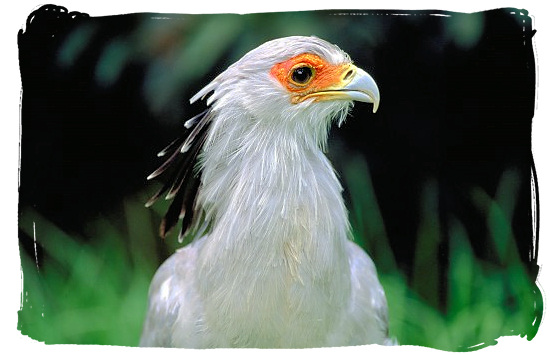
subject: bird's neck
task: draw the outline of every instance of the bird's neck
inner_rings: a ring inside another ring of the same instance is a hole
[[[214,127],[202,157],[203,165],[201,194],[198,199],[213,224],[203,251],[203,271],[220,278],[243,278],[243,284],[270,282],[280,286],[283,280],[289,287],[295,283],[303,284],[315,282],[330,283],[332,279],[341,279],[348,272],[348,262],[345,249],[348,233],[347,214],[341,194],[341,186],[330,163],[321,150],[318,143],[280,129],[265,127],[259,122],[250,121],[245,127]]]
[[[200,244],[197,263],[197,280],[199,292],[203,295],[203,306],[210,322],[232,337],[246,337],[257,346],[271,346],[279,339],[296,338],[295,343],[300,345],[303,339],[321,339],[327,335],[331,326],[340,320],[341,309],[346,309],[351,290],[349,260],[346,252],[348,228],[347,215],[341,195],[341,187],[329,162],[318,146],[296,139],[290,139],[280,130],[274,131],[257,123],[240,130],[221,127],[225,133],[210,132],[216,137],[206,143],[203,153],[202,186],[198,201],[206,211],[206,218],[211,220],[211,228],[208,236],[199,240]]]

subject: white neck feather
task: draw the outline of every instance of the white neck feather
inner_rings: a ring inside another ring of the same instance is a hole
[[[344,301],[349,294],[350,285],[348,258],[345,249],[349,230],[347,214],[341,194],[342,189],[330,163],[321,150],[321,146],[326,142],[326,133],[321,133],[322,141],[310,134],[311,128],[298,127],[294,124],[274,124],[273,120],[244,117],[242,111],[234,111],[240,117],[219,116],[213,121],[211,131],[202,154],[202,186],[198,201],[212,224],[212,228],[199,253],[198,276],[202,291],[211,295],[212,304],[204,306],[216,308],[214,324],[227,324],[227,331],[236,326],[235,334],[244,334],[238,315],[241,310],[253,307],[252,313],[262,316],[257,323],[247,317],[245,322],[252,335],[265,329],[261,336],[265,336],[277,328],[276,322],[308,322],[303,314],[314,314],[329,325],[332,309],[327,309],[327,302],[345,307]],[[280,314],[282,309],[293,310],[292,314]],[[329,122],[319,122],[327,131]],[[301,332],[310,327],[300,323]],[[322,332],[325,327],[319,327],[314,331]],[[230,318],[236,324],[228,324]],[[271,319],[273,327],[265,319]]]

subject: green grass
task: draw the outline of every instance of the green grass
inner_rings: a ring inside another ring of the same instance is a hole
[[[428,181],[423,191],[421,211],[423,216],[418,229],[418,240],[412,278],[408,280],[399,269],[388,242],[383,216],[380,212],[366,163],[360,159],[352,159],[344,165],[343,177],[351,195],[350,215],[357,242],[366,248],[376,262],[389,304],[391,334],[402,344],[420,345],[445,350],[469,350],[492,344],[502,335],[520,335],[531,340],[537,332],[542,311],[542,297],[526,272],[511,241],[513,236],[509,220],[514,212],[515,197],[505,192],[513,190],[517,183],[517,175],[513,171],[504,173],[499,189],[494,197],[477,188],[471,189],[471,198],[480,211],[485,211],[493,247],[499,256],[498,265],[480,261],[473,255],[464,224],[454,216],[449,223],[449,268],[445,270],[434,262],[441,226],[434,216],[437,200],[437,181]],[[21,209],[20,226],[27,238],[35,238],[42,247],[43,265],[38,269],[33,255],[27,255],[21,248],[21,262],[24,275],[22,300],[18,328],[31,338],[48,343],[137,345],[145,312],[148,284],[164,253],[173,251],[178,245],[173,237],[165,242],[156,241],[156,229],[162,206],[147,209],[142,206],[151,191],[146,191],[126,198],[114,215],[100,217],[87,225],[83,236],[68,235],[61,227],[53,224],[29,206]],[[441,291],[448,295],[445,308],[437,307],[437,296]],[[442,290],[438,280],[441,274],[448,280],[447,289]],[[82,244],[77,240],[90,240]]]
[[[90,242],[79,244],[74,237],[66,234],[62,229],[46,220],[34,210],[29,208],[21,211],[20,228],[31,237],[36,230],[36,240],[44,249],[44,265],[38,269],[32,257],[21,251],[23,275],[23,289],[22,308],[19,313],[19,330],[32,338],[49,343],[137,345],[145,311],[148,286],[156,267],[157,257],[155,253],[153,225],[148,212],[139,201],[125,202],[126,228],[117,228],[106,218],[99,219],[88,226]]]
[[[437,211],[437,182],[433,180],[426,181],[422,194],[421,209],[421,219],[417,233],[418,237],[411,280],[407,280],[397,267],[388,243],[383,220],[370,179],[367,165],[362,159],[354,157],[345,164],[344,176],[351,195],[350,221],[354,227],[355,240],[366,249],[376,262],[381,282],[384,287],[389,305],[390,331],[400,344],[425,346],[443,350],[458,351],[472,350],[496,343],[497,338],[508,335],[519,335],[530,340],[536,335],[542,316],[542,296],[520,259],[514,240],[511,223],[517,196],[519,177],[515,170],[505,171],[502,175],[496,194],[493,198],[480,188],[472,187],[470,193],[472,203],[485,217],[489,232],[488,237],[492,244],[488,245],[498,257],[496,264],[477,259],[472,250],[465,227],[459,219],[452,216],[449,225],[449,266],[447,271],[437,263],[437,252],[441,238],[441,228]],[[438,296],[442,293],[447,295],[446,307],[439,305]],[[448,282],[446,288],[438,281],[441,273]]]

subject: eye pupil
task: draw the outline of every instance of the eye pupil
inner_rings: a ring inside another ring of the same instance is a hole
[[[295,68],[292,74],[292,80],[295,82],[299,84],[303,84],[308,82],[309,81],[313,74],[312,69],[309,67],[306,66],[302,67]]]

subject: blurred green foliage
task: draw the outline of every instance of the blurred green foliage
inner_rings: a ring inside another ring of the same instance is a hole
[[[499,254],[499,263],[489,263],[476,258],[471,248],[466,230],[460,220],[452,216],[449,225],[449,261],[447,270],[437,260],[441,229],[437,209],[437,181],[426,181],[421,201],[421,222],[418,229],[417,250],[410,284],[396,265],[384,229],[384,222],[378,209],[367,165],[359,156],[347,162],[344,178],[349,188],[352,202],[350,217],[355,234],[355,240],[364,247],[375,260],[388,301],[390,316],[390,333],[403,345],[420,345],[448,351],[469,350],[495,344],[498,337],[506,335],[518,335],[532,339],[537,332],[542,316],[542,297],[521,261],[511,233],[511,219],[515,204],[515,189],[519,183],[516,171],[503,172],[496,197],[492,197],[478,187],[471,188],[471,198],[486,218],[490,239],[495,244],[487,246]],[[438,305],[437,297],[441,294],[446,294],[445,307]],[[441,274],[447,282],[441,283]]]
[[[458,46],[463,49],[468,49],[474,46],[479,40],[483,32],[484,18],[482,13],[474,13],[472,14],[456,14],[449,18],[448,24],[446,28],[448,35],[454,42]]]

